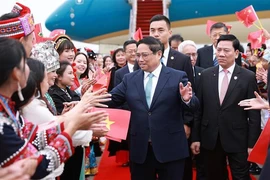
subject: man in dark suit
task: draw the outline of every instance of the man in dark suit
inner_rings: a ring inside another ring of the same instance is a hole
[[[164,51],[163,56],[161,59],[161,61],[165,66],[170,67],[174,69],[179,70],[186,72],[189,81],[191,82],[192,86],[194,85],[193,72],[190,60],[190,58],[179,52],[169,47],[169,39],[172,34],[171,26],[170,21],[166,16],[162,15],[156,15],[151,18],[150,23],[150,33],[149,35],[161,41],[161,42],[164,46]],[[184,126],[186,134],[189,134],[190,130],[190,127],[192,122],[188,121],[191,119],[188,117],[184,119]]]
[[[169,39],[169,46],[173,49],[177,51],[178,51],[178,48],[180,44],[184,41],[183,37],[179,34],[176,34],[172,35]]]
[[[197,53],[197,47],[194,41],[188,40],[184,40],[179,46],[179,52],[180,52],[190,57],[193,70],[194,84],[193,89],[196,94],[199,84],[199,79],[200,81],[201,72],[205,69],[198,66],[196,66],[197,58],[198,54]]]
[[[162,15],[156,15],[151,18],[150,23],[150,33],[149,35],[157,39],[159,39],[164,46],[164,51],[162,61],[165,66],[173,68],[178,70],[185,71],[187,75],[189,80],[192,84],[193,86],[193,75],[191,63],[189,57],[184,55],[181,53],[169,47],[169,38],[171,37],[172,33],[170,21],[166,16]]]
[[[184,159],[189,155],[187,146],[187,142],[183,126],[183,117],[182,113],[184,108],[191,109],[195,111],[198,107],[198,99],[193,95],[191,85],[188,80],[185,72],[172,69],[165,66],[160,63],[160,59],[163,53],[163,45],[156,39],[150,36],[139,41],[137,45],[138,47],[136,55],[139,65],[141,69],[129,74],[125,75],[123,81],[111,91],[112,99],[110,106],[118,106],[126,101],[131,109],[130,132],[130,150],[131,180],[156,180],[157,175],[160,180],[177,180],[182,178],[184,167]]]
[[[194,120],[194,124],[192,134],[192,143],[191,148],[194,154],[200,153],[200,147],[203,151],[205,159],[205,165],[207,180],[222,180],[226,175],[224,170],[224,166],[227,156],[232,174],[234,180],[249,180],[249,164],[247,160],[248,154],[252,149],[260,133],[260,111],[256,110],[251,110],[247,112],[241,107],[237,105],[241,100],[255,97],[253,92],[258,90],[254,73],[236,65],[235,60],[239,53],[239,40],[233,35],[221,35],[217,42],[217,57],[219,66],[209,68],[203,71],[201,75],[200,83],[197,95],[201,105],[201,110],[198,116]]]
[[[196,65],[205,69],[211,67],[216,66],[218,65],[216,57],[216,51],[217,41],[222,34],[228,34],[228,29],[224,23],[219,22],[214,24],[213,24],[210,29],[210,38],[212,42],[212,45],[210,46],[206,46],[202,48],[198,49],[198,55]]]
[[[190,57],[194,75],[194,82],[193,89],[195,93],[196,94],[199,84],[201,73],[203,69],[203,68],[196,66],[195,66],[197,58],[197,47],[195,43],[193,41],[189,40],[185,40],[180,44],[178,49],[179,51],[180,52]],[[196,173],[197,171],[196,178],[198,180],[205,180],[204,166],[201,154],[200,154],[196,156]],[[187,158],[185,164],[185,171],[183,180],[192,180],[193,175],[192,168],[192,156],[191,156]],[[190,118],[189,122],[193,122],[194,116],[194,112],[191,117],[186,115],[185,118]],[[189,145],[191,144],[191,140],[189,135],[187,136]],[[191,154],[191,150],[189,148],[190,152]]]
[[[115,87],[122,82],[124,75],[133,72],[138,66],[136,60],[137,42],[134,40],[128,40],[124,42],[123,47],[125,54],[126,59],[127,61],[127,65],[122,68],[121,68],[115,72],[114,84],[114,88]],[[118,156],[122,158],[119,159],[123,160],[122,165],[124,167],[128,166],[129,164],[128,150],[129,150],[128,144],[128,140],[122,140],[121,143],[120,143],[116,141],[110,140],[108,149],[110,153],[110,156],[115,155],[116,155],[116,160]],[[129,110],[128,104],[124,102],[124,104],[116,108],[120,109]],[[115,152],[120,151],[117,153]]]
[[[121,83],[123,79],[124,75],[132,72],[138,69],[136,60],[137,42],[134,40],[128,40],[123,44],[123,48],[125,52],[126,62],[127,60],[127,65],[124,67],[120,69],[115,72],[115,76],[114,87]]]

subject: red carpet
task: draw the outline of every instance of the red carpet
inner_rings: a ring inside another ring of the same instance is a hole
[[[114,156],[108,157],[109,153],[107,150],[108,143],[106,143],[106,146],[102,155],[98,168],[98,173],[94,178],[94,180],[129,180],[130,178],[130,176],[129,167],[122,167],[121,164],[117,164]]]
[[[94,180],[130,180],[130,175],[129,168],[127,167],[123,167],[115,162],[115,156],[109,157],[108,156],[109,152],[107,150],[107,146],[106,146],[100,161],[100,163],[98,167],[99,172],[94,178]],[[193,169],[193,180],[196,180],[196,171],[197,170]],[[254,180],[256,180],[256,178],[251,175],[251,179]],[[229,170],[229,174],[230,174],[230,170],[228,169]]]

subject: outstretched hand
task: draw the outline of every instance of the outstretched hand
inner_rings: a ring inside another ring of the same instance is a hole
[[[179,87],[180,95],[181,95],[183,100],[186,102],[188,102],[192,97],[192,89],[191,84],[189,81],[185,87],[182,82],[179,83]]]
[[[85,94],[83,95],[81,101],[77,104],[82,104],[87,105],[91,107],[107,107],[107,105],[101,103],[106,102],[107,102],[111,100],[111,94],[109,94],[106,92],[106,88],[102,88],[104,89],[97,90],[97,91],[92,93],[90,90],[87,90]]]
[[[244,110],[261,109],[268,109],[269,107],[268,102],[263,99],[255,90],[254,93],[256,97],[257,98],[254,98],[243,100],[238,103],[238,105],[242,107],[247,107],[245,108],[244,109]]]

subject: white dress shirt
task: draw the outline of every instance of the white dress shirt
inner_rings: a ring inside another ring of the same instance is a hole
[[[219,94],[220,96],[222,82],[225,74],[222,67],[219,65],[219,75],[218,86]],[[227,69],[228,71],[228,75],[227,73],[228,78],[228,82],[229,84],[232,76],[232,74],[233,73],[235,66],[235,62],[232,66]]]
[[[213,62],[216,57],[216,49],[213,44],[212,48],[213,46]]]
[[[132,73],[134,71],[133,67],[134,69],[134,64],[130,64],[128,61],[127,65],[130,73]]]
[[[158,80],[162,67],[161,62],[159,65],[152,73],[153,74],[152,81],[151,97],[151,101],[152,103],[153,95],[154,95]],[[151,73],[144,71],[144,90],[146,87],[146,85],[149,79],[149,76],[147,76]]]
[[[168,59],[170,47],[169,45],[164,51],[163,56],[162,60],[163,58],[163,62],[164,66],[167,66]]]

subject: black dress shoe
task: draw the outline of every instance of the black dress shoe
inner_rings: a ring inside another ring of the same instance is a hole
[[[250,174],[257,175],[259,175],[261,172],[261,168],[258,166],[254,167],[251,167],[249,170]]]

